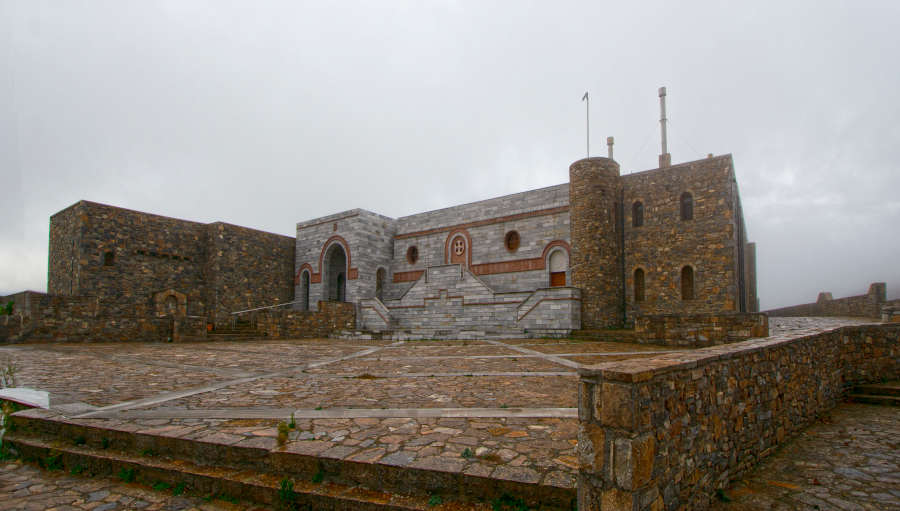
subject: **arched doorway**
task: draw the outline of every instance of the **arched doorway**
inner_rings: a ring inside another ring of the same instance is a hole
[[[301,310],[308,311],[309,309],[309,298],[310,276],[309,271],[304,270],[301,274],[300,285],[300,294],[299,292],[300,300]]]
[[[466,265],[467,261],[467,251],[468,249],[466,239],[463,235],[458,235],[450,242],[450,264],[457,264]]]
[[[333,243],[327,250],[325,256],[325,298],[329,301],[345,301],[346,297],[346,282],[347,260],[346,254],[341,243]]]
[[[384,286],[386,278],[386,272],[384,268],[379,268],[376,272],[376,279],[375,296],[378,300],[383,301]]]
[[[568,253],[562,249],[558,249],[551,252],[549,258],[549,263],[550,287],[557,287],[566,286],[566,272],[568,268]]]

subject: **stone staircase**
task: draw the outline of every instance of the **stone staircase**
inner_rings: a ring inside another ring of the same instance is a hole
[[[246,320],[242,320],[238,319],[232,327],[219,327],[215,329],[207,334],[207,340],[212,341],[237,341],[256,340],[265,338],[265,334],[258,331],[252,323]]]
[[[894,406],[900,406],[900,380],[878,384],[868,384],[856,386],[848,397],[853,402],[879,405]]]
[[[529,508],[561,511],[572,509],[575,497],[574,488],[541,485],[440,470],[347,460],[303,453],[265,445],[236,445],[173,435],[174,431],[139,430],[117,421],[105,428],[94,422],[68,418],[50,410],[31,409],[12,415],[14,427],[4,438],[4,443],[23,459],[68,472],[75,470],[87,476],[102,475],[124,478],[150,486],[184,487],[191,495],[222,495],[279,509],[312,509],[382,511],[423,510],[490,510],[493,504],[513,495]]]

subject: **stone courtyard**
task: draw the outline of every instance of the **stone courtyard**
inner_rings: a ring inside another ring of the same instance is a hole
[[[463,481],[542,495],[554,503],[575,500],[578,368],[588,365],[667,353],[673,349],[629,343],[563,339],[439,341],[372,341],[316,339],[287,341],[171,343],[32,344],[0,347],[0,358],[10,357],[19,368],[18,385],[50,392],[50,409],[19,412],[21,416],[39,418],[70,428],[84,426],[104,431],[192,441],[199,445],[257,449],[366,467],[377,477],[391,478],[389,470],[418,471],[438,486]],[[865,321],[839,318],[772,318],[771,335],[802,335]],[[296,422],[283,446],[277,444],[277,424],[292,419]],[[7,477],[4,487],[6,507],[13,489]],[[29,469],[10,465],[13,473]]]

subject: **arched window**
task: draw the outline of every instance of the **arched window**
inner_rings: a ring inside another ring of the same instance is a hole
[[[643,225],[643,205],[641,201],[637,201],[633,203],[632,212],[632,221],[633,227],[639,227]]]
[[[681,196],[680,200],[680,204],[681,220],[693,220],[693,199],[691,193],[685,191]]]
[[[383,293],[384,285],[386,277],[386,272],[384,268],[379,268],[376,272],[376,276],[375,297],[379,300],[383,301]]]
[[[418,250],[416,246],[410,246],[407,251],[406,256],[408,263],[412,265],[416,263],[418,259]]]
[[[644,269],[639,268],[634,271],[634,298],[635,302],[640,302],[644,301],[645,297],[645,280]]]
[[[568,268],[568,255],[566,251],[561,249],[559,250],[555,250],[549,255],[550,285],[552,287],[557,287],[566,286],[566,272]]]
[[[513,230],[506,233],[505,238],[505,246],[507,250],[511,252],[515,252],[519,248],[520,244],[520,237],[518,232]]]
[[[694,299],[694,275],[693,268],[689,266],[684,266],[681,271],[681,286],[682,300],[690,300]]]
[[[304,270],[301,275],[300,284],[300,292],[301,310],[308,311],[310,307],[309,301],[310,287],[310,275],[308,271]]]

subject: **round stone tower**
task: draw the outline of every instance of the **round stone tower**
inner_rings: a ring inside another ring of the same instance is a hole
[[[623,325],[622,269],[620,265],[621,243],[621,216],[619,201],[621,193],[619,166],[612,158],[593,157],[576,161],[570,167],[570,219],[572,258],[571,265],[572,285],[581,289],[582,296],[581,323],[583,329],[593,329]]]

